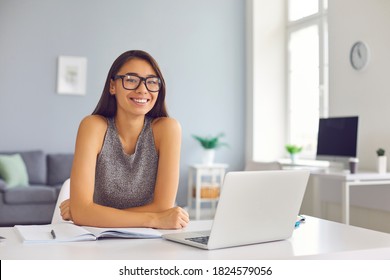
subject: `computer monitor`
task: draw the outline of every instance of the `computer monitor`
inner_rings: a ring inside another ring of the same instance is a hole
[[[331,162],[342,163],[346,168],[348,163],[348,159],[352,157],[356,157],[357,153],[358,118],[358,116],[352,116],[350,117],[342,117],[320,118],[319,123],[317,150],[317,154],[316,159],[321,160],[326,160]]]

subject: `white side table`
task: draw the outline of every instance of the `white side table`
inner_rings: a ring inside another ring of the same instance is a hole
[[[188,207],[192,209],[193,200],[195,200],[195,219],[198,220],[200,219],[201,202],[211,202],[213,210],[215,211],[216,203],[219,199],[219,195],[214,198],[201,198],[201,191],[202,185],[207,184],[220,187],[222,186],[225,173],[228,166],[227,164],[215,164],[209,165],[199,164],[189,165],[188,186]],[[193,196],[193,189],[195,186],[195,196]],[[194,182],[194,177],[195,179],[195,185]]]

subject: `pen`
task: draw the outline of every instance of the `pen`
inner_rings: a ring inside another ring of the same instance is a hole
[[[56,235],[54,231],[55,230],[51,230],[51,235],[53,239],[56,239]]]

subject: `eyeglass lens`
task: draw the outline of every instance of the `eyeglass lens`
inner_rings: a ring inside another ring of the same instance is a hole
[[[124,88],[129,90],[133,90],[139,87],[141,81],[144,81],[146,88],[150,91],[154,92],[159,91],[160,87],[160,82],[158,77],[150,77],[144,78],[133,75],[125,75],[122,79]]]

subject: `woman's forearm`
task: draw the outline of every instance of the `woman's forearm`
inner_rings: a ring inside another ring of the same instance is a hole
[[[99,205],[94,203],[88,206],[80,207],[71,207],[72,216],[74,223],[80,225],[86,226],[103,227],[155,227],[154,222],[156,214],[145,211],[127,211],[104,206]]]
[[[74,223],[79,225],[99,227],[144,227],[164,229],[176,229],[185,227],[189,221],[188,213],[179,207],[174,207],[158,213],[131,211],[122,210],[103,206],[96,204],[92,204],[84,207],[74,207],[71,209]],[[147,209],[145,205],[144,209]],[[141,210],[136,208],[135,208],[137,210]]]
[[[156,213],[167,210],[173,207],[174,207],[174,205],[168,204],[164,204],[156,202],[152,202],[146,205],[135,207],[124,209],[128,212],[132,212],[137,213],[141,212]]]

